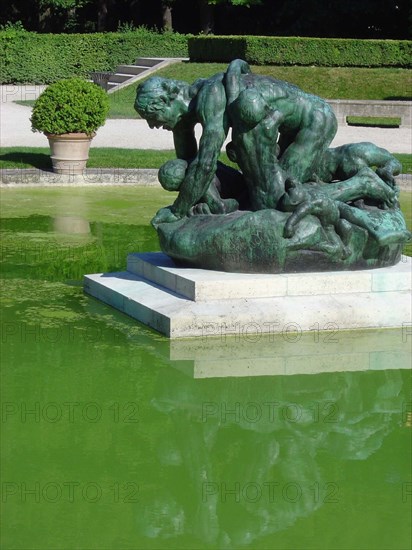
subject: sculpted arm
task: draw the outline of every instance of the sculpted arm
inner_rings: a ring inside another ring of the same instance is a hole
[[[227,101],[229,106],[239,95],[243,88],[243,86],[241,83],[241,75],[251,73],[250,68],[247,62],[243,60],[239,59],[234,59],[229,65],[224,77],[224,84],[226,89]]]
[[[193,126],[186,127],[182,127],[178,125],[173,132],[175,150],[177,158],[185,160],[189,162],[192,159],[197,155],[197,144],[196,140]]]
[[[221,82],[215,82],[207,86],[199,93],[197,110],[198,117],[203,127],[203,132],[199,144],[199,149],[196,156],[189,166],[185,179],[181,185],[179,194],[172,208],[173,213],[179,218],[187,215],[191,207],[198,203],[207,190],[216,173],[218,156],[228,131],[225,112],[226,102],[225,92]]]

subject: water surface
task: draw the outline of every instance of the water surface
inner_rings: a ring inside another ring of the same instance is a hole
[[[158,251],[157,237],[148,222],[156,210],[172,200],[163,190],[121,188],[5,190],[2,205],[2,506],[3,512],[2,547],[9,549],[241,549],[407,549],[411,540],[411,381],[410,372],[412,331],[409,326],[393,331],[345,332],[334,326],[332,332],[290,333],[266,337],[241,333],[226,337],[172,342],[82,292],[82,274],[123,269],[127,251]]]

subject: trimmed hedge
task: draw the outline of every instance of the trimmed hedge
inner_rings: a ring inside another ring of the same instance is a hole
[[[304,65],[354,67],[400,67],[407,68],[412,66],[412,41],[406,40],[335,39],[323,38],[277,37],[242,36],[204,36],[188,38],[190,61],[211,62],[229,62],[238,57],[256,65]]]
[[[63,34],[42,34],[12,30],[0,31],[0,84],[48,84],[62,79],[76,76],[88,78],[91,71],[112,71],[120,64],[134,63],[137,57],[190,57],[191,61],[216,62],[228,62],[238,57],[256,65],[297,65],[379,67],[400,67],[407,68],[412,66],[412,41],[309,38],[286,37],[230,36],[204,36],[196,37],[174,33],[158,33],[144,29],[123,33]]]
[[[157,33],[142,29],[137,30],[125,33],[61,34],[40,34],[28,32],[10,31],[0,31],[0,84],[48,84],[64,78],[77,77],[88,77],[91,71],[112,71],[120,64],[133,64],[138,57],[188,57],[187,36],[174,33]]]

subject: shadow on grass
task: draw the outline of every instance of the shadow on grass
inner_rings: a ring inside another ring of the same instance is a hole
[[[384,98],[384,100],[399,101],[412,101],[412,96],[388,96]]]
[[[0,154],[0,164],[4,169],[23,168],[28,168],[32,167],[38,169],[49,171],[52,171],[52,164],[50,156],[44,153],[28,152],[12,152],[8,153]]]
[[[399,128],[399,124],[383,123],[363,122],[348,122],[348,126],[362,127],[379,128],[387,128],[392,129]]]
[[[353,126],[379,127],[382,128],[398,128],[401,123],[401,117],[371,117],[351,116],[347,116],[347,121],[348,125]]]

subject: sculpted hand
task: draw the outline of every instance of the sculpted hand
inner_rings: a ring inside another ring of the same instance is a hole
[[[170,206],[161,209],[157,212],[155,216],[152,220],[151,222],[154,228],[156,229],[160,224],[165,223],[171,223],[179,220],[180,218],[175,215],[172,210]]]
[[[384,167],[383,168],[379,168],[376,170],[376,174],[388,185],[394,189],[396,190],[396,181],[393,173],[388,169]]]
[[[189,214],[189,216],[198,215],[210,215],[211,213],[209,206],[205,203],[198,203],[190,209]]]
[[[359,171],[357,175],[362,178],[362,182],[364,189],[364,194],[366,197],[374,199],[380,202],[379,208],[386,209],[396,207],[397,199],[396,190],[386,183],[374,172],[369,168],[365,167]]]
[[[397,198],[396,193],[390,186],[387,187],[388,191],[387,193],[382,193],[382,204],[378,206],[380,207],[378,208],[384,209],[388,209],[393,208],[397,206]]]

